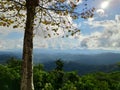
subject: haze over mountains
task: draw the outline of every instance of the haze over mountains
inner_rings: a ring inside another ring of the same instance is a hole
[[[35,48],[33,57],[34,59],[34,63],[42,63],[50,61],[54,61],[58,59],[60,59],[67,62],[72,61],[77,62],[83,64],[94,65],[98,64],[96,65],[103,65],[114,64],[118,62],[120,62],[120,53],[118,52],[114,52],[114,53],[109,51],[108,53],[108,51],[94,50],[59,50],[43,49],[36,49]],[[13,57],[21,59],[22,55],[22,52],[18,50],[16,51],[0,51],[0,63],[3,62],[11,57]]]
[[[67,71],[78,71],[78,73],[82,75],[88,73],[101,71],[104,72],[108,72],[115,71],[119,70],[119,67],[117,65],[118,62],[120,62],[120,53],[118,52],[109,51],[95,50],[59,50],[43,49],[36,49],[35,48],[33,57],[34,59],[34,63],[37,64],[42,63],[44,65],[44,69],[50,71],[48,70],[53,70],[55,67],[55,61],[59,59],[61,59],[64,63],[64,70]],[[4,63],[9,59],[12,57],[14,57],[18,59],[21,59],[22,57],[22,51],[18,50],[12,50],[8,51],[0,51],[0,63]]]

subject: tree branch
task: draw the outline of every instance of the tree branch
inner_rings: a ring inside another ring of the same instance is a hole
[[[20,3],[20,0],[19,1],[19,2],[15,0],[11,0],[9,1],[13,1],[13,2],[22,6],[26,6],[24,4]]]

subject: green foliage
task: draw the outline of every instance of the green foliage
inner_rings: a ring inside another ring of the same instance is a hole
[[[20,69],[22,62],[21,60],[18,60],[13,57],[12,57],[6,61],[8,62],[6,63],[9,68],[15,68],[18,69],[16,68]]]
[[[54,89],[51,83],[46,83],[44,88],[41,90],[54,90]]]
[[[62,88],[61,90],[77,90],[76,86],[74,86],[76,85],[69,81],[66,83],[65,84]]]
[[[119,62],[117,64],[120,68],[120,62]]]
[[[20,73],[18,73],[19,70],[11,67],[0,65],[0,90],[20,90],[19,85],[20,87]]]
[[[47,81],[48,73],[44,71],[40,70],[38,71],[34,71],[33,76],[34,74],[34,84],[35,90],[42,90],[40,89],[44,88],[45,85]]]
[[[108,73],[99,72],[95,73],[91,73],[86,75],[80,76],[74,71],[68,72],[64,72],[62,68],[64,64],[61,60],[58,60],[54,63],[56,63],[56,68],[53,70],[48,72],[44,70],[44,68],[42,64],[35,65],[34,68],[34,84],[35,90],[120,90],[120,71]],[[16,58],[10,58],[5,65],[0,65],[0,90],[20,90],[20,79],[21,81],[20,73],[21,61],[19,60],[14,59]]]
[[[64,63],[60,60],[62,59],[58,59],[55,63],[56,63],[56,68],[55,69],[59,71],[59,70],[63,70],[63,67]]]

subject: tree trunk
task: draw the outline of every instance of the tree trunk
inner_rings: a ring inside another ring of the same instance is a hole
[[[32,4],[34,0],[26,0],[27,16],[26,21],[25,32],[24,37],[23,52],[23,58],[22,69],[22,73],[21,86],[21,90],[34,90],[33,79],[33,62],[32,58],[33,60],[32,54],[33,56],[33,28],[34,30],[33,25],[34,27],[33,23],[34,24],[35,8],[37,8],[33,5],[30,4]]]

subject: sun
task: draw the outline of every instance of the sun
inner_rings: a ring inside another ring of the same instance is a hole
[[[109,6],[110,2],[110,0],[107,0],[103,1],[100,5],[100,9],[96,9],[98,10],[96,11],[100,16],[104,16],[105,14],[105,9]]]
[[[108,1],[104,1],[101,5],[101,8],[104,9],[108,7],[109,3]]]

